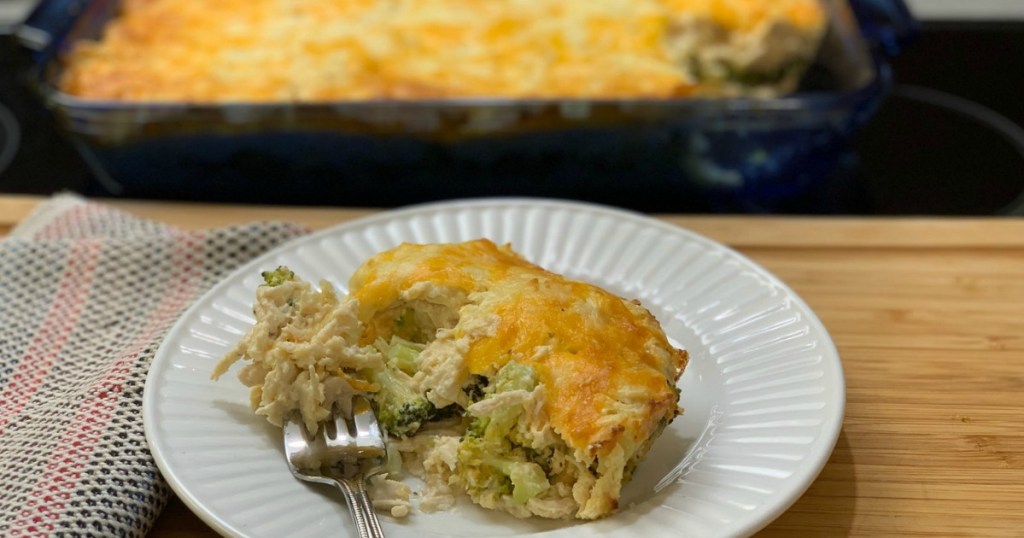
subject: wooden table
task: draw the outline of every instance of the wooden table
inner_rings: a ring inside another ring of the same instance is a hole
[[[1024,536],[1024,220],[991,218],[836,218],[663,216],[659,217],[730,245],[776,274],[806,300],[827,326],[841,353],[848,391],[846,419],[836,447],[821,475],[803,497],[759,536],[913,535],[920,536],[957,535]],[[283,219],[321,227],[371,213],[367,210],[224,206],[116,201],[111,204],[136,214],[188,228],[202,228],[263,219]],[[163,538],[214,534],[174,498],[150,535]],[[39,198],[0,196],[0,236],[39,202]]]

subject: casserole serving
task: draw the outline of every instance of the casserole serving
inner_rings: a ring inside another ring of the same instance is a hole
[[[618,510],[621,488],[660,435],[679,413],[679,379],[688,361],[688,353],[673,347],[655,317],[637,301],[627,301],[603,289],[544,270],[510,249],[483,238],[459,243],[403,244],[370,257],[349,278],[349,295],[340,297],[325,279],[318,290],[285,267],[263,272],[254,309],[255,323],[212,372],[215,379],[237,361],[246,360],[237,377],[251,388],[251,408],[279,427],[287,414],[298,412],[309,431],[314,432],[335,405],[346,406],[353,395],[364,394],[373,401],[383,429],[391,436],[389,467],[410,468],[427,483],[418,503],[421,510],[450,508],[460,490],[481,506],[525,517],[597,519]],[[409,494],[405,484],[375,478],[370,494],[376,504],[407,514]]]

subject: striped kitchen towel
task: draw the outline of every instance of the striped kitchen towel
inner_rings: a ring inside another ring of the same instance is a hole
[[[262,223],[198,232],[186,231],[138,218],[72,195],[58,195],[43,204],[0,243],[0,537],[64,535],[99,536],[143,536],[150,529],[170,494],[146,446],[141,410],[144,383],[149,366],[164,334],[188,305],[235,267],[272,247],[307,232],[297,225]]]

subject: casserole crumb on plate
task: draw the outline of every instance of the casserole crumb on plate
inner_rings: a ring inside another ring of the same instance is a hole
[[[401,245],[370,258],[349,279],[350,294],[340,298],[325,280],[318,291],[285,268],[265,272],[254,309],[256,324],[214,370],[215,379],[238,360],[247,360],[238,377],[251,388],[251,403],[256,412],[278,426],[285,414],[298,410],[310,430],[355,393],[367,394],[375,404],[381,424],[390,435],[391,473],[417,475],[425,483],[419,502],[420,511],[448,510],[462,492],[481,506],[527,517],[595,519],[616,511],[621,488],[662,431],[679,414],[677,382],[687,363],[687,352],[673,348],[654,317],[637,302],[627,301],[594,286],[562,277],[531,264],[510,249],[483,239],[455,244]],[[411,489],[391,477],[376,479],[371,492],[377,506],[400,516],[409,513]]]
[[[664,98],[689,96],[776,95],[790,91],[816,54],[829,18],[817,0],[497,0],[482,2],[455,0],[300,0],[284,3],[268,0],[128,0],[97,41],[79,41],[69,53],[60,85],[63,92],[83,98],[140,102],[294,102],[393,99],[496,98]]]

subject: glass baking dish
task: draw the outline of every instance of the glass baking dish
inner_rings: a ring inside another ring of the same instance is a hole
[[[461,100],[203,104],[102,102],[78,99],[57,89],[63,54],[75,40],[97,38],[107,21],[118,14],[119,0],[45,0],[19,30],[23,43],[35,50],[37,90],[111,195],[184,198],[230,201],[389,206],[454,197],[509,195],[575,198],[658,211],[686,211],[697,201],[716,211],[770,211],[773,203],[796,195],[828,176],[844,153],[848,139],[872,115],[892,83],[887,58],[914,36],[917,25],[901,0],[824,0],[830,24],[816,59],[794,93],[779,98],[702,98],[583,100],[465,99]]]

